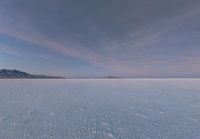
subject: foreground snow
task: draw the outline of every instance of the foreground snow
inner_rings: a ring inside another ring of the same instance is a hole
[[[200,79],[132,79],[114,80],[110,79],[104,80],[77,80],[0,80],[0,139],[191,139],[200,139]]]

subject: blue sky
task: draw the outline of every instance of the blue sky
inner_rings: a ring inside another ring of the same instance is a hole
[[[70,77],[97,77],[101,76],[144,77],[157,77],[163,76],[167,77],[176,76],[200,76],[200,0],[102,0],[42,0],[38,1],[34,0],[0,0],[0,68],[7,68],[18,69],[37,74],[45,74],[58,75]]]

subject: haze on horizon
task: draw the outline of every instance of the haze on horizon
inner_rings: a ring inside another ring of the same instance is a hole
[[[5,68],[18,69],[32,73],[38,74],[59,75],[69,77],[95,77],[108,76],[131,77],[139,76],[146,77],[158,77],[162,76],[166,77],[177,76],[200,76],[200,0],[102,0],[97,1],[93,0],[42,0],[38,1],[32,0],[0,0],[0,68]]]

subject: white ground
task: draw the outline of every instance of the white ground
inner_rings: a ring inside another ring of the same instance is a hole
[[[116,79],[102,80],[98,79],[94,80],[77,80],[0,80],[0,139],[200,139],[200,79],[126,79],[120,80]]]

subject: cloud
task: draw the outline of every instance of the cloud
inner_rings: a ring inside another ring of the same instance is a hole
[[[20,57],[24,57],[20,52],[15,49],[12,48],[4,44],[0,43],[0,52],[6,53],[12,55]]]
[[[195,54],[194,50],[199,50],[193,40],[199,43],[195,37],[200,34],[195,28],[199,28],[200,19],[196,18],[200,15],[200,11],[198,5],[185,3],[181,7],[178,3],[170,1],[163,4],[157,0],[150,1],[142,1],[138,2],[132,1],[123,2],[110,3],[102,9],[106,11],[99,10],[99,11],[94,10],[94,14],[82,13],[77,12],[71,15],[75,17],[71,17],[68,10],[64,11],[65,7],[59,5],[65,5],[61,3],[55,7],[49,2],[46,8],[46,11],[39,11],[43,8],[37,8],[29,9],[30,5],[22,7],[14,7],[13,11],[4,5],[5,9],[1,7],[0,20],[2,21],[0,24],[0,33],[5,34],[9,36],[31,44],[54,51],[66,57],[70,57],[88,62],[92,65],[112,71],[116,74],[125,75],[136,75],[141,74],[146,75],[170,73],[177,72],[179,68],[185,68],[189,65],[195,64],[197,57],[195,58],[195,62],[189,60],[191,55]],[[191,51],[189,55],[185,56],[185,51]],[[194,68],[186,71],[196,72]],[[165,4],[172,8],[170,11]],[[86,7],[82,6],[82,11],[84,11]],[[44,0],[40,5],[44,6]],[[35,7],[35,2],[31,1]],[[148,6],[144,10],[143,6]],[[106,16],[101,14],[106,12]],[[89,7],[87,11],[91,11]],[[39,17],[38,13],[42,13]],[[11,3],[15,1],[10,0]],[[88,18],[90,22],[88,23]]]

